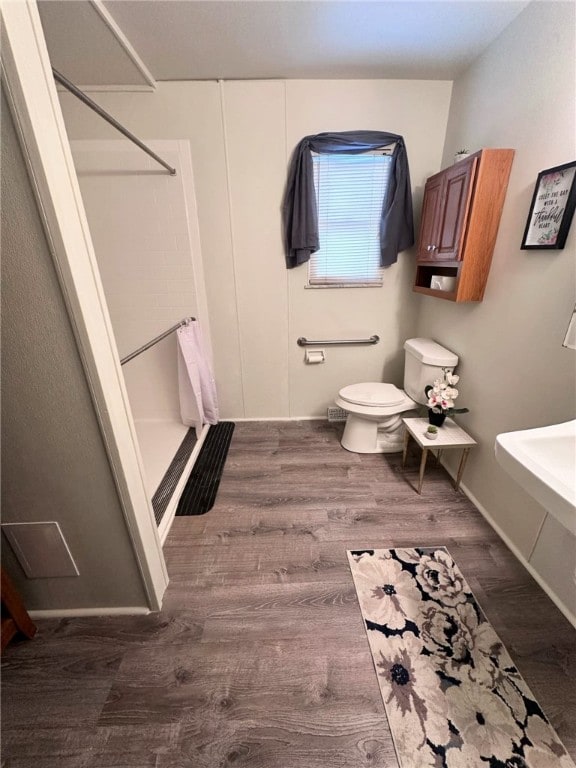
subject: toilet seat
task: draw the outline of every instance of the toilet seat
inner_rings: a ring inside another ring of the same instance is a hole
[[[401,389],[390,383],[365,382],[344,387],[339,393],[335,401],[338,406],[348,412],[346,424],[341,441],[342,447],[355,453],[390,453],[402,451],[404,431],[402,417],[416,414],[414,410],[419,406]]]
[[[406,399],[405,393],[392,384],[388,383],[367,382],[347,386],[340,390],[339,397],[346,402],[355,405],[371,407],[392,407],[402,405]]]
[[[402,451],[405,432],[403,419],[416,416],[422,405],[426,405],[425,389],[430,382],[435,380],[446,368],[452,370],[458,364],[458,356],[430,339],[415,338],[406,340],[404,347],[405,353],[403,389],[390,383],[366,382],[350,385],[342,388],[335,399],[336,405],[348,414],[341,440],[342,447],[354,453],[392,453]]]

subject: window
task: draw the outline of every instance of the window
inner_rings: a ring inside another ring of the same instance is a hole
[[[390,176],[392,157],[380,151],[353,155],[341,154],[313,154],[314,183],[316,192],[318,219],[319,250],[310,255],[308,280],[310,286],[361,286],[382,285],[382,269],[380,265],[380,243],[379,232],[383,202]]]

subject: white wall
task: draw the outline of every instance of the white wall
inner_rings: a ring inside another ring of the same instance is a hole
[[[414,267],[412,253],[401,254],[398,264],[386,270],[383,288],[318,290],[305,290],[306,266],[286,271],[281,239],[280,207],[289,155],[304,134],[355,129],[383,130],[403,134],[407,144],[413,189],[418,210],[425,178],[439,169],[447,121],[451,83],[431,81],[330,81],[260,81],[159,83],[156,93],[99,93],[96,100],[142,139],[188,138],[191,144],[216,375],[223,418],[269,418],[323,415],[340,387],[355,381],[385,378],[402,384],[402,342],[415,332],[417,300],[411,291]],[[305,367],[303,350],[296,345],[297,337],[322,338],[367,337],[376,332],[383,339],[376,347],[328,349],[325,365]],[[69,94],[62,94],[61,101],[70,138],[113,138],[114,132]]]
[[[155,142],[152,148],[178,171],[172,176],[139,148],[120,138],[112,141],[88,141],[72,142],[72,151],[120,358],[124,357],[186,316],[205,311],[202,264],[197,233],[196,207],[189,152],[186,142]]]
[[[72,141],[73,156],[119,355],[123,358],[189,316],[203,318],[201,329],[209,338],[209,327],[189,144],[184,141],[153,142],[150,147],[177,171],[173,176],[140,149],[127,141],[115,139],[110,141]],[[177,340],[175,332],[122,367],[145,473],[147,490],[152,498],[188,430],[180,416],[177,357]]]
[[[404,355],[402,347],[405,339],[414,335],[417,303],[411,289],[414,276],[413,250],[400,255],[397,263],[384,271],[384,285],[380,288],[360,289],[306,290],[306,266],[289,271],[289,293],[290,415],[323,415],[340,388],[354,382],[387,380],[402,386]],[[408,152],[415,207],[419,211],[424,180],[439,167],[438,149],[445,131],[451,84],[444,82],[394,81],[300,81],[286,83],[287,140],[289,152],[303,136],[320,132],[362,129],[387,130],[404,136]],[[295,343],[299,336],[310,338],[365,338],[377,333],[382,340],[376,347],[326,347],[327,363],[322,366],[306,366],[303,362],[303,352]]]
[[[576,159],[575,46],[575,4],[562,2],[533,2],[454,84],[443,164],[448,165],[458,148],[509,147],[517,150],[484,302],[478,305],[459,305],[429,297],[421,297],[418,333],[432,336],[461,355],[461,404],[469,407],[471,412],[459,420],[477,439],[480,447],[471,453],[464,480],[468,489],[525,559],[529,559],[571,612],[576,615],[576,594],[573,577],[576,555],[576,542],[566,542],[567,532],[545,516],[546,512],[506,475],[494,459],[494,440],[497,433],[565,421],[575,417],[575,352],[561,346],[575,301],[576,275],[576,220],[563,251],[521,251],[520,245],[538,171]]]

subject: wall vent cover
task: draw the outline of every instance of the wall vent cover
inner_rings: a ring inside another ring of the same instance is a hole
[[[73,576],[79,576],[79,571],[57,521],[46,521],[48,522],[2,523],[2,529],[27,577],[31,579],[36,578],[49,578]]]
[[[337,407],[327,407],[327,417],[329,422],[337,422],[346,421],[348,412],[341,408]]]

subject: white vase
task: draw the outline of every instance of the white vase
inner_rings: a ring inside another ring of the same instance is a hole
[[[426,431],[425,434],[426,437],[431,440],[435,440],[438,436],[438,432],[433,433]]]
[[[456,153],[454,157],[454,163],[456,163],[460,161],[469,157],[470,153],[466,152],[467,153]]]

